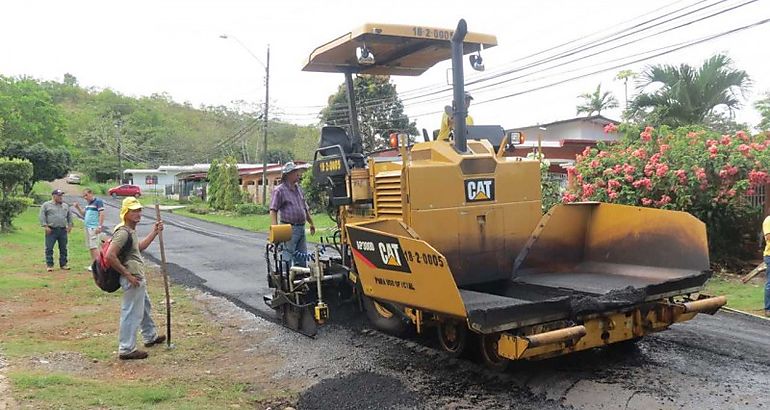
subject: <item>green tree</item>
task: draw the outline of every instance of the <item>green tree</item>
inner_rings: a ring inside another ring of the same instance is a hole
[[[622,80],[624,85],[624,110],[628,108],[629,99],[628,98],[628,80],[637,77],[637,73],[631,70],[625,69],[627,70],[622,70],[617,73],[615,77],[618,80]]]
[[[71,166],[71,157],[69,151],[64,148],[51,148],[39,143],[29,146],[19,141],[10,141],[0,155],[11,158],[25,159],[31,162],[33,166],[33,176],[24,183],[24,194],[28,196],[31,192],[34,184],[38,181],[52,181],[56,179],[64,177],[69,171]]]
[[[26,209],[33,202],[28,198],[24,198],[13,196],[19,186],[23,186],[32,178],[33,172],[33,166],[31,162],[21,159],[13,159],[0,157],[0,188],[2,192],[0,199],[0,231],[4,232],[9,231],[12,227],[12,220]]]
[[[601,88],[601,84],[598,84],[595,91],[592,93],[584,93],[578,97],[583,99],[583,103],[577,106],[577,116],[584,112],[590,117],[595,111],[597,115],[601,115],[602,110],[614,108],[618,107],[618,101],[609,91],[602,93]]]
[[[215,158],[211,163],[207,174],[208,184],[207,199],[209,206],[213,209],[220,209],[219,179],[220,167],[219,161]]]
[[[760,130],[770,130],[770,92],[765,94],[765,98],[758,101],[754,105],[759,112],[762,118],[757,126]]]
[[[731,59],[724,55],[719,54],[707,59],[698,69],[682,63],[679,67],[668,65],[657,65],[648,67],[641,75],[638,81],[638,89],[643,90],[652,85],[659,85],[657,90],[646,93],[642,92],[635,98],[630,107],[631,118],[639,123],[676,127],[703,123],[706,118],[718,107],[725,107],[732,118],[735,109],[741,106],[740,97],[750,88],[750,79],[745,71],[733,69]]]
[[[388,135],[392,132],[400,132],[412,135],[417,135],[417,130],[414,122],[410,121],[404,112],[403,102],[398,96],[395,84],[391,83],[389,76],[360,75],[354,79],[353,83],[356,105],[357,103],[359,125],[364,151],[369,152],[388,147]],[[350,130],[350,123],[346,87],[343,83],[336,93],[329,98],[328,105],[320,113],[322,124],[340,126]]]
[[[0,76],[0,118],[3,122],[3,138],[7,141],[20,141],[26,144],[34,144],[39,142],[52,147],[67,145],[63,131],[63,119],[60,111],[44,88],[35,80],[28,78],[12,78]]]
[[[283,149],[269,149],[267,153],[267,163],[285,163],[294,160],[294,155],[291,150]],[[264,159],[260,157],[260,161],[263,161]]]

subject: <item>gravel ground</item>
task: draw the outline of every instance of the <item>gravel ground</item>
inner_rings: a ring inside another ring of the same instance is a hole
[[[770,405],[770,321],[728,313],[720,313],[714,316],[701,315],[691,322],[676,325],[666,332],[646,337],[635,345],[594,350],[543,361],[519,363],[504,374],[493,373],[469,360],[453,359],[431,348],[433,342],[426,336],[406,340],[393,338],[368,329],[366,323],[350,306],[332,307],[333,320],[313,340],[275,325],[273,312],[264,305],[260,297],[268,292],[264,270],[264,236],[174,215],[163,215],[168,227],[164,233],[170,274],[175,283],[199,288],[225,299],[233,309],[252,315],[255,322],[267,323],[262,330],[271,335],[264,343],[272,343],[283,356],[296,357],[280,370],[280,374],[310,380],[309,386],[300,393],[297,405],[300,409],[448,408],[452,409],[493,408],[543,409],[560,408],[603,409],[733,409],[764,408]],[[147,251],[148,258],[157,260],[159,253],[156,244]],[[143,225],[149,224],[154,213],[148,210]],[[116,217],[117,210],[108,207],[108,219]]]

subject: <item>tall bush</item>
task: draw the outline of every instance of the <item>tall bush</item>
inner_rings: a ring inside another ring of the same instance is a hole
[[[0,231],[9,231],[12,227],[12,220],[24,211],[32,203],[31,199],[14,196],[18,187],[22,187],[32,179],[33,171],[33,166],[30,161],[18,159],[0,158],[0,187],[2,191],[0,198]]]
[[[658,130],[648,127],[643,129],[625,125],[621,127],[623,138],[614,144],[599,144],[598,148],[587,149],[577,158],[576,166],[568,171],[572,187],[563,197],[564,201],[590,200],[687,211],[707,224],[711,254],[718,260],[739,254],[743,236],[755,232],[760,210],[751,207],[746,195],[753,195],[758,187],[770,183],[770,138],[764,133],[752,136],[739,130],[735,135],[723,135],[696,127],[682,127],[673,130],[665,127]]]

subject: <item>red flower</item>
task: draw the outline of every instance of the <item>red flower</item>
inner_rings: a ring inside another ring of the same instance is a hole
[[[612,179],[608,181],[608,186],[612,189],[618,188],[622,185],[618,180]]]
[[[607,134],[617,132],[618,128],[615,124],[611,123],[610,123],[604,126],[604,133]]]
[[[641,201],[644,206],[648,206],[652,204],[653,202],[653,200],[649,198],[642,198]]]
[[[593,160],[589,163],[589,167],[593,169],[593,168],[597,168],[600,164],[600,161],[596,160]]]
[[[661,144],[660,147],[660,153],[663,154],[670,149],[670,145],[666,144]]]
[[[659,177],[664,177],[669,170],[669,168],[667,164],[658,164],[656,170],[656,175]]]
[[[609,192],[608,195],[610,199],[617,199],[618,195],[618,193],[616,192]]]
[[[651,141],[652,137],[652,135],[649,131],[648,133],[646,130],[644,132],[640,133],[640,136],[643,141],[647,142]]]
[[[724,145],[730,145],[731,143],[731,139],[730,135],[723,135],[720,140],[721,144]]]
[[[710,158],[714,158],[717,156],[718,150],[716,146],[713,145],[708,147],[708,150],[710,154],[709,156]]]
[[[738,149],[744,156],[749,157],[751,156],[750,151],[751,147],[748,145],[744,144],[740,144],[738,147]]]
[[[741,130],[736,133],[736,137],[737,137],[744,141],[744,142],[748,142],[749,141],[749,137],[748,136],[745,132]]]
[[[577,200],[577,196],[571,193],[567,192],[565,192],[562,198],[562,201],[565,203],[573,202]]]

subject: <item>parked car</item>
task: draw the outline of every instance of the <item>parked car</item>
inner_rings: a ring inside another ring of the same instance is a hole
[[[134,185],[125,184],[115,187],[108,190],[108,194],[114,198],[121,196],[128,196],[141,197],[141,187]]]
[[[75,174],[69,174],[66,178],[66,182],[69,184],[80,184],[81,182],[81,178],[79,175]]]

